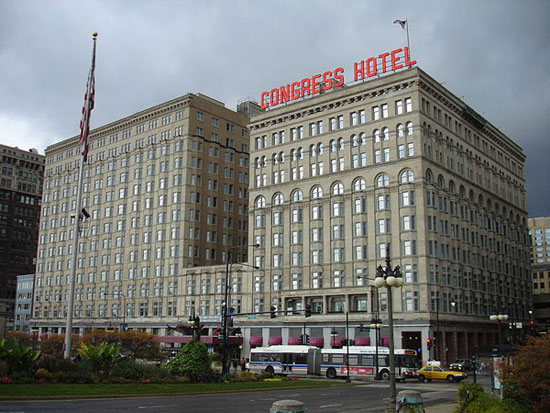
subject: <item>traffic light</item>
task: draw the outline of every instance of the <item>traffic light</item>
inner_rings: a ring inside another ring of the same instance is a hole
[[[311,317],[312,313],[312,309],[311,305],[306,305],[305,312],[305,317]]]
[[[430,350],[432,346],[432,340],[431,338],[427,338],[426,341],[427,346],[428,350]]]
[[[276,306],[271,306],[270,309],[270,318],[272,319],[276,317],[276,314],[277,310]]]

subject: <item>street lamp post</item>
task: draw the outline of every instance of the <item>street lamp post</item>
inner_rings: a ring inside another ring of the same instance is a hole
[[[434,348],[434,360],[438,360],[438,356],[439,350],[438,352],[439,342],[439,338],[440,334],[439,329],[439,311],[440,301],[439,297],[436,297],[436,329]]]
[[[226,262],[225,287],[224,298],[223,315],[223,333],[224,337],[223,340],[222,367],[222,374],[224,375],[229,373],[228,346],[228,327],[227,329],[228,311],[229,306],[228,304],[230,287],[229,282],[231,269],[231,265],[230,261],[231,257],[231,250],[240,248],[244,248],[253,247],[257,248],[261,245],[257,244],[249,244],[251,245],[235,246],[229,247],[227,251]],[[246,264],[242,265],[250,266]]]
[[[374,378],[374,380],[380,380],[379,369],[379,354],[378,350],[379,342],[379,331],[381,327],[382,329],[383,324],[379,317],[378,313],[376,313],[373,317],[371,321],[370,327],[375,329],[375,366],[376,370]]]
[[[349,321],[348,316],[349,314],[347,310],[346,313],[346,382],[348,383],[352,382],[350,380],[350,376],[349,351],[350,342],[349,335]]]
[[[495,321],[497,322],[498,332],[498,343],[496,344],[502,344],[502,334],[501,330],[502,322],[508,320],[509,316],[498,311],[495,311],[494,313],[489,316],[490,320]]]
[[[376,372],[375,370],[374,380],[380,380],[379,369],[379,356],[378,352],[379,340],[379,332],[383,325],[380,319],[379,314],[379,306],[378,293],[375,294],[375,287],[371,287],[371,303],[372,317],[370,327],[375,329],[375,364]]]
[[[386,287],[388,300],[388,316],[389,338],[390,383],[390,389],[389,402],[386,411],[391,412],[396,412],[396,385],[395,368],[394,345],[393,322],[393,311],[392,288],[400,288],[403,284],[403,279],[399,265],[392,269],[389,251],[387,249],[385,263],[387,267],[378,266],[375,282],[375,287],[379,288]]]

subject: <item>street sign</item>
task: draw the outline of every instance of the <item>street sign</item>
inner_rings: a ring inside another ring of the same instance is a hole
[[[257,317],[257,315],[255,314],[249,314],[247,317],[247,319],[251,320],[255,320]]]

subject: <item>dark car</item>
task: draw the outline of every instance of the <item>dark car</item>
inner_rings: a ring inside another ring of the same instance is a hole
[[[472,369],[473,365],[471,360],[467,359],[459,359],[449,365],[450,370],[461,371],[469,371]]]

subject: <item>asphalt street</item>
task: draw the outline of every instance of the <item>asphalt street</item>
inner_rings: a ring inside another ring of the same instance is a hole
[[[117,412],[170,412],[205,412],[214,413],[267,412],[275,401],[286,399],[299,400],[305,403],[309,413],[321,412],[326,413],[383,412],[387,403],[388,391],[388,383],[370,383],[355,383],[349,386],[253,392],[240,392],[219,394],[128,398],[40,401],[0,402],[0,413],[50,413],[76,412],[82,413]],[[434,383],[398,383],[397,392],[404,390],[416,390],[422,394],[425,406],[456,401],[457,384]]]

